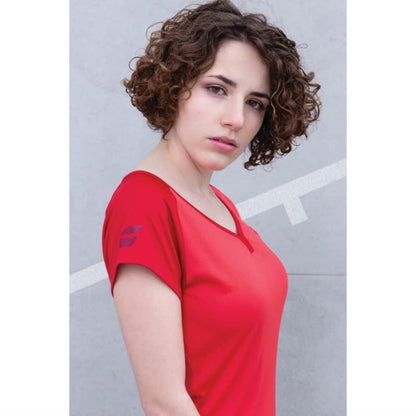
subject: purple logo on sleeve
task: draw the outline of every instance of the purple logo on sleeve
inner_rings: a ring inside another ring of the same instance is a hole
[[[136,240],[136,236],[135,235],[131,236],[121,237],[119,246],[120,248],[132,246]],[[141,225],[136,225],[134,226],[130,226],[124,229],[121,233],[121,235],[136,234],[140,232],[143,226]]]

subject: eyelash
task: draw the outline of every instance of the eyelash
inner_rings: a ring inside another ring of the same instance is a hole
[[[219,86],[214,85],[212,86],[207,86],[207,88],[208,90],[216,95],[225,95],[225,91],[226,92],[224,88]],[[218,90],[220,90],[224,93],[222,94],[218,94]],[[216,90],[217,92],[213,91]]]
[[[254,100],[250,100],[248,101],[253,103],[255,104],[251,106],[253,107],[252,108],[257,111],[263,111],[265,108],[264,104],[262,102]],[[259,107],[255,108],[254,106],[255,105]]]
[[[209,91],[215,95],[226,95],[226,91],[223,87],[216,85],[211,85],[206,87],[208,91]],[[260,101],[259,101],[251,99],[247,101],[249,102],[247,103],[254,103],[252,104],[248,104],[256,111],[262,111],[265,109],[265,105]],[[219,94],[219,91],[222,91],[222,94]]]

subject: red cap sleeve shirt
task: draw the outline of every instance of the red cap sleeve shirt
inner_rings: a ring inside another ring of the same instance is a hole
[[[189,203],[158,177],[146,171],[134,171],[126,175],[115,191],[107,208],[103,228],[103,254],[111,285],[112,294],[119,263],[130,263],[142,265],[151,270],[174,291],[181,301],[183,332],[186,366],[186,388],[201,416],[275,416],[275,386],[278,337],[281,318],[287,291],[287,274],[280,260],[261,239],[258,233],[242,221],[233,203],[212,185],[215,193],[228,209],[235,220],[237,232],[233,232],[215,222]]]

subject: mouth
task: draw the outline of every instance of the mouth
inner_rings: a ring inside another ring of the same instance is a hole
[[[228,145],[235,147],[237,147],[236,141],[235,140],[230,138],[226,136],[220,136],[218,137],[211,137],[210,140],[211,140]]]

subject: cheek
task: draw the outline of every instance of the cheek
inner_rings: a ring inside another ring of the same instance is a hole
[[[181,122],[191,126],[196,125],[206,117],[206,106],[200,105],[199,101],[194,100],[191,102],[189,102],[182,106],[180,115]]]
[[[261,115],[254,114],[250,119],[249,125],[250,132],[253,138],[255,138],[254,137],[260,129],[263,123],[264,117],[264,115],[259,116]]]

